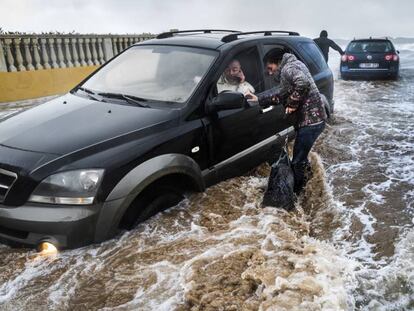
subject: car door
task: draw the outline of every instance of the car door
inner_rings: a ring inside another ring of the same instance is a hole
[[[234,109],[218,111],[208,115],[203,121],[207,130],[210,147],[210,162],[212,166],[224,161],[244,151],[259,142],[262,138],[261,131],[260,117],[262,113],[260,106],[256,103],[248,103],[246,99],[243,107]],[[257,46],[251,44],[250,46],[246,46],[239,51],[231,53],[225,59],[223,63],[219,68],[216,79],[216,83],[212,89],[209,97],[213,98],[218,95],[218,91],[217,84],[223,77],[224,72],[231,62],[235,60],[239,61],[246,80],[257,92],[263,91],[263,81],[261,73],[262,67]],[[221,85],[219,90],[223,90],[223,85]]]

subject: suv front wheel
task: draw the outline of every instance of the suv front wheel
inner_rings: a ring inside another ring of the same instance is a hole
[[[130,230],[136,227],[140,223],[148,219],[158,213],[171,207],[176,205],[185,198],[181,190],[171,185],[163,184],[156,184],[143,191],[132,203],[124,215],[121,224],[121,228]]]

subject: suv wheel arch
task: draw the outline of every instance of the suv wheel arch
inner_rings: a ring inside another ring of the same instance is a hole
[[[141,192],[137,196],[131,203],[125,211],[118,225],[118,229],[132,229],[140,223],[160,212],[168,208],[176,205],[184,199],[184,193],[190,191],[198,191],[191,179],[187,176],[183,174],[169,174],[155,181],[149,185]]]
[[[158,182],[168,180],[172,183],[173,178],[179,178],[180,183],[183,187],[182,191],[187,191],[191,190],[198,191],[204,191],[205,185],[200,168],[196,162],[191,158],[185,155],[179,154],[164,154],[148,160],[137,166],[121,179],[108,196],[102,207],[101,211],[97,220],[95,235],[95,240],[98,242],[105,240],[113,236],[118,232],[118,228],[125,213],[138,196],[151,186]]]

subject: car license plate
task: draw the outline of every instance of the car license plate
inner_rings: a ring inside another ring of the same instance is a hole
[[[358,66],[361,68],[378,68],[379,66],[379,64],[377,63],[362,63]]]

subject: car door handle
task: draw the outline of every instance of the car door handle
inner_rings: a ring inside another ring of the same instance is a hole
[[[274,106],[269,106],[271,107],[266,107],[268,108],[261,109],[261,113],[263,114],[271,111],[274,109]]]

